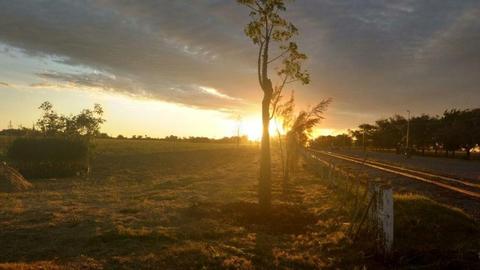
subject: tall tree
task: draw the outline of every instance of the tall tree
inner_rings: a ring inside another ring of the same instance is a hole
[[[44,135],[49,136],[59,135],[76,136],[83,136],[89,139],[100,134],[100,127],[106,120],[102,118],[104,112],[102,106],[99,104],[95,104],[93,109],[84,109],[77,115],[73,115],[67,116],[59,114],[53,110],[53,106],[49,101],[43,102],[39,108],[43,111],[42,117],[38,120],[36,124]]]
[[[467,109],[460,112],[458,116],[455,120],[453,125],[455,132],[457,132],[459,140],[459,146],[465,150],[466,154],[466,159],[470,159],[471,154],[471,150],[475,147],[478,141],[478,119],[475,117],[478,111],[472,110]]]
[[[354,130],[350,130],[351,136],[355,138],[356,144],[357,146],[361,146],[365,152],[368,145],[372,142],[374,134],[375,134],[377,127],[373,125],[364,123],[358,126],[358,129]]]
[[[49,136],[56,135],[64,130],[65,124],[63,117],[54,111],[53,106],[50,102],[46,101],[40,105],[39,109],[43,111],[42,117],[38,120],[36,124],[44,135]]]
[[[397,115],[393,115],[395,116],[385,119],[381,119],[376,121],[376,129],[373,136],[373,142],[374,146],[381,148],[394,148],[401,142],[406,140],[406,134],[407,120],[401,116]]]
[[[460,135],[459,137],[460,132],[464,132],[464,130],[460,131],[457,131],[456,128],[462,128],[459,124],[459,120],[461,113],[461,111],[457,109],[452,109],[450,110],[446,110],[443,115],[441,119],[441,127],[438,132],[439,132],[439,137],[444,148],[446,152],[447,158],[450,150],[454,158],[455,154],[455,151],[460,148],[461,140]]]
[[[262,109],[262,123],[263,127],[262,131],[259,187],[259,204],[264,209],[270,208],[271,200],[271,164],[269,127],[270,121],[275,114],[277,101],[281,95],[284,87],[288,84],[298,81],[304,84],[309,83],[309,76],[307,72],[302,69],[302,62],[306,59],[306,55],[299,52],[297,44],[293,41],[293,37],[297,35],[298,29],[279,14],[286,11],[286,0],[237,0],[237,2],[250,10],[251,21],[245,26],[245,33],[258,48],[257,61],[258,81],[263,92]],[[274,62],[281,63],[277,68],[276,73],[279,77],[278,81],[275,85],[272,83],[270,71],[271,67]],[[269,53],[277,53],[272,57]]]
[[[422,151],[422,155],[424,155],[426,149],[432,146],[434,147],[435,141],[434,131],[436,118],[430,116],[425,114],[420,115],[422,116],[412,117],[410,121],[412,142],[414,146]]]

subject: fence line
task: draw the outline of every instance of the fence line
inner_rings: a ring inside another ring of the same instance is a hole
[[[393,189],[389,182],[381,179],[373,179],[353,173],[344,168],[320,158],[312,151],[306,150],[301,153],[306,160],[320,165],[319,172],[322,178],[335,188],[344,188],[345,192],[349,193],[354,195],[352,207],[352,222],[349,232],[354,242],[358,235],[363,228],[372,229],[375,236],[375,241],[379,252],[388,257],[391,253],[393,248],[394,236],[394,218],[393,195]],[[360,190],[363,189],[363,194]]]

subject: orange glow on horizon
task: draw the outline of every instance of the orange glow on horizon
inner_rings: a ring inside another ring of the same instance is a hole
[[[315,138],[319,136],[334,136],[348,132],[345,130],[341,130],[330,128],[317,128],[313,130],[311,134],[311,138]]]
[[[260,141],[262,136],[262,123],[260,119],[254,117],[250,117],[241,121],[240,128],[240,134],[247,136],[249,140],[254,141]],[[345,130],[336,129],[332,128],[315,128],[310,135],[311,138],[315,138],[319,136],[334,136],[348,132]],[[277,124],[280,134],[284,135],[286,133],[281,124],[281,123],[276,124],[274,120],[271,120],[269,130],[271,139],[272,138],[277,136]]]
[[[247,136],[249,140],[256,141],[260,141],[262,136],[262,123],[261,119],[253,118],[247,118],[241,122],[240,133],[245,135]],[[276,124],[277,123],[273,120],[270,121],[269,129],[270,135],[271,137],[276,136],[277,136],[277,125],[281,135],[285,134],[284,130],[280,123]]]

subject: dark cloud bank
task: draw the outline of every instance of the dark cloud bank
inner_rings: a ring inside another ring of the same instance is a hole
[[[19,48],[32,55],[55,55],[68,64],[89,67],[101,73],[64,74],[60,71],[38,74],[40,80],[47,80],[53,83],[68,83],[206,108],[219,109],[239,108],[258,100],[259,94],[255,79],[255,50],[243,34],[243,25],[248,21],[247,12],[232,0],[160,1],[16,1],[0,0],[0,42]],[[441,112],[444,108],[477,106],[480,99],[480,2],[476,0],[382,1],[299,0],[290,7],[288,15],[301,30],[299,41],[302,48],[310,57],[308,67],[312,74],[313,82],[309,87],[299,87],[298,96],[301,101],[314,100],[329,96],[334,98],[335,104],[332,112],[339,118],[357,118],[363,115],[387,115],[394,112],[402,112],[408,107],[420,112]],[[202,91],[202,87],[214,88],[230,98]]]

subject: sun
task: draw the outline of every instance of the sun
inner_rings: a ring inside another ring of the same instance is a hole
[[[252,141],[260,141],[262,136],[262,123],[261,119],[253,118],[249,118],[244,120],[243,120],[240,126],[240,133],[246,135],[247,135],[248,139]],[[269,128],[270,136],[276,136],[277,134],[277,127],[278,125],[278,129],[282,135],[285,133],[280,123],[275,123],[275,121],[271,120],[270,123]]]

